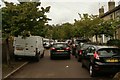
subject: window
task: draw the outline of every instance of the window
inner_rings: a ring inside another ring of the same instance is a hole
[[[98,54],[102,56],[103,55],[113,55],[117,54],[120,55],[119,51],[120,53],[120,49],[116,48],[106,48],[98,50]]]

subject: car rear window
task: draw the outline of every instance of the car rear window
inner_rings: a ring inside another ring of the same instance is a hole
[[[54,47],[67,47],[67,45],[65,44],[55,44]]]
[[[91,45],[83,44],[81,48],[82,49],[86,49]]]
[[[120,49],[118,48],[102,48],[104,49],[99,49],[98,52],[99,55],[120,55]]]

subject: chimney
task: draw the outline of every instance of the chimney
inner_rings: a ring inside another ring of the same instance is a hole
[[[104,14],[104,7],[102,6],[103,7],[99,8],[99,16],[100,16]]]
[[[115,1],[114,0],[110,0],[108,3],[108,9],[109,11],[115,8]]]

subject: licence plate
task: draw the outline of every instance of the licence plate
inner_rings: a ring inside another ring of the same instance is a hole
[[[106,62],[119,62],[118,59],[107,59]]]
[[[59,51],[65,51],[63,50],[56,50]]]

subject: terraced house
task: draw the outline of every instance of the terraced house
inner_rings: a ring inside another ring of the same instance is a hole
[[[104,8],[102,6],[99,10],[99,14],[100,18],[103,18],[105,20],[113,19],[113,20],[117,19],[115,20],[120,20],[120,2],[118,2],[118,6],[115,6],[115,2],[113,1],[109,1],[108,4],[108,10],[105,14],[104,12]],[[117,29],[114,35],[114,39],[120,39],[120,28],[118,29]],[[119,24],[118,26],[120,26]]]

